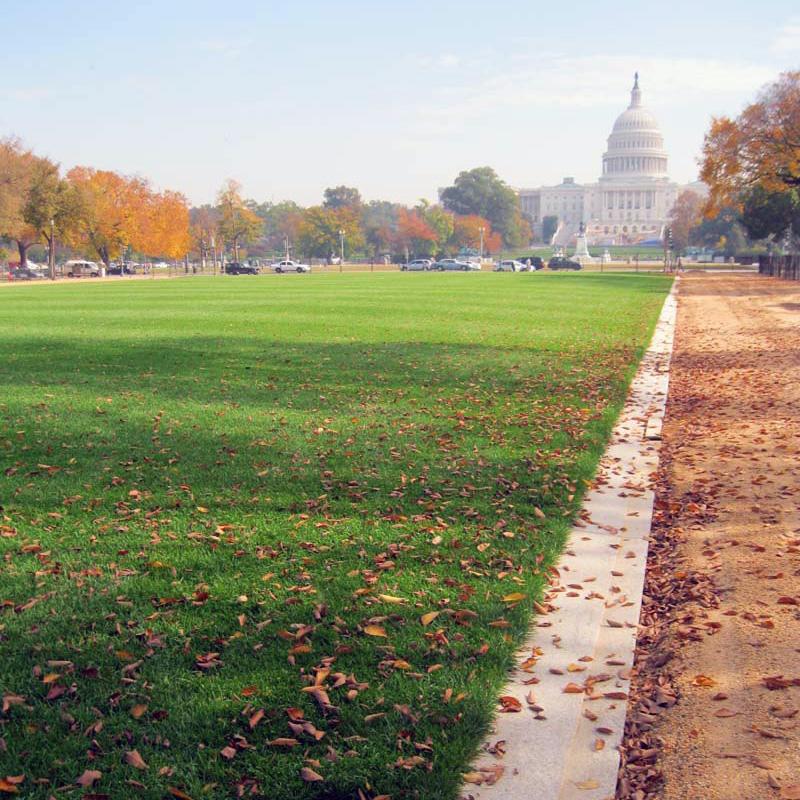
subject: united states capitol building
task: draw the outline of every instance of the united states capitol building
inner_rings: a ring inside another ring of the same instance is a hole
[[[642,96],[637,72],[631,92],[630,106],[617,117],[607,141],[607,147],[602,159],[602,174],[597,183],[579,184],[572,178],[565,178],[560,185],[519,190],[521,210],[531,220],[535,234],[541,234],[543,218],[550,216],[558,219],[558,225],[553,244],[571,245],[583,222],[589,244],[601,245],[632,244],[661,239],[669,214],[678,195],[686,188],[705,194],[705,187],[700,182],[681,186],[668,178],[668,157],[661,131],[653,114],[642,105]]]

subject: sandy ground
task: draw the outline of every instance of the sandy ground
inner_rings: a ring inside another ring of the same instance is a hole
[[[618,797],[672,800],[747,800],[800,798],[800,430],[800,284],[756,276],[699,274],[683,276],[679,293],[679,310],[648,576],[637,662],[638,672],[629,719]]]

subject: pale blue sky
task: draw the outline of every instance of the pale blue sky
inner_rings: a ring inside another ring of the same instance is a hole
[[[0,136],[14,134],[67,168],[79,163],[147,176],[157,187],[181,190],[195,203],[211,201],[224,178],[233,177],[257,200],[292,198],[304,204],[319,202],[324,187],[341,183],[357,186],[365,197],[412,202],[423,196],[431,198],[462,169],[489,164],[515,187],[554,183],[567,174],[582,182],[597,180],[606,137],[617,114],[627,105],[633,72],[639,69],[645,102],[659,119],[671,157],[671,176],[682,182],[694,178],[701,139],[712,114],[735,114],[761,85],[800,63],[800,12],[790,0],[674,0],[670,3],[507,0],[344,0],[340,2],[253,0],[0,0],[3,42],[0,52]]]

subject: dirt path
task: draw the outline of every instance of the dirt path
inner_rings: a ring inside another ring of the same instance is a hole
[[[678,320],[649,567],[635,682],[618,797],[672,800],[747,800],[800,798],[800,479],[800,284],[755,276],[689,275],[681,280]]]

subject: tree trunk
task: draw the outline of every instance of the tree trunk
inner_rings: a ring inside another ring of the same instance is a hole
[[[20,268],[27,268],[27,251],[32,244],[17,240],[17,244],[20,261]]]

